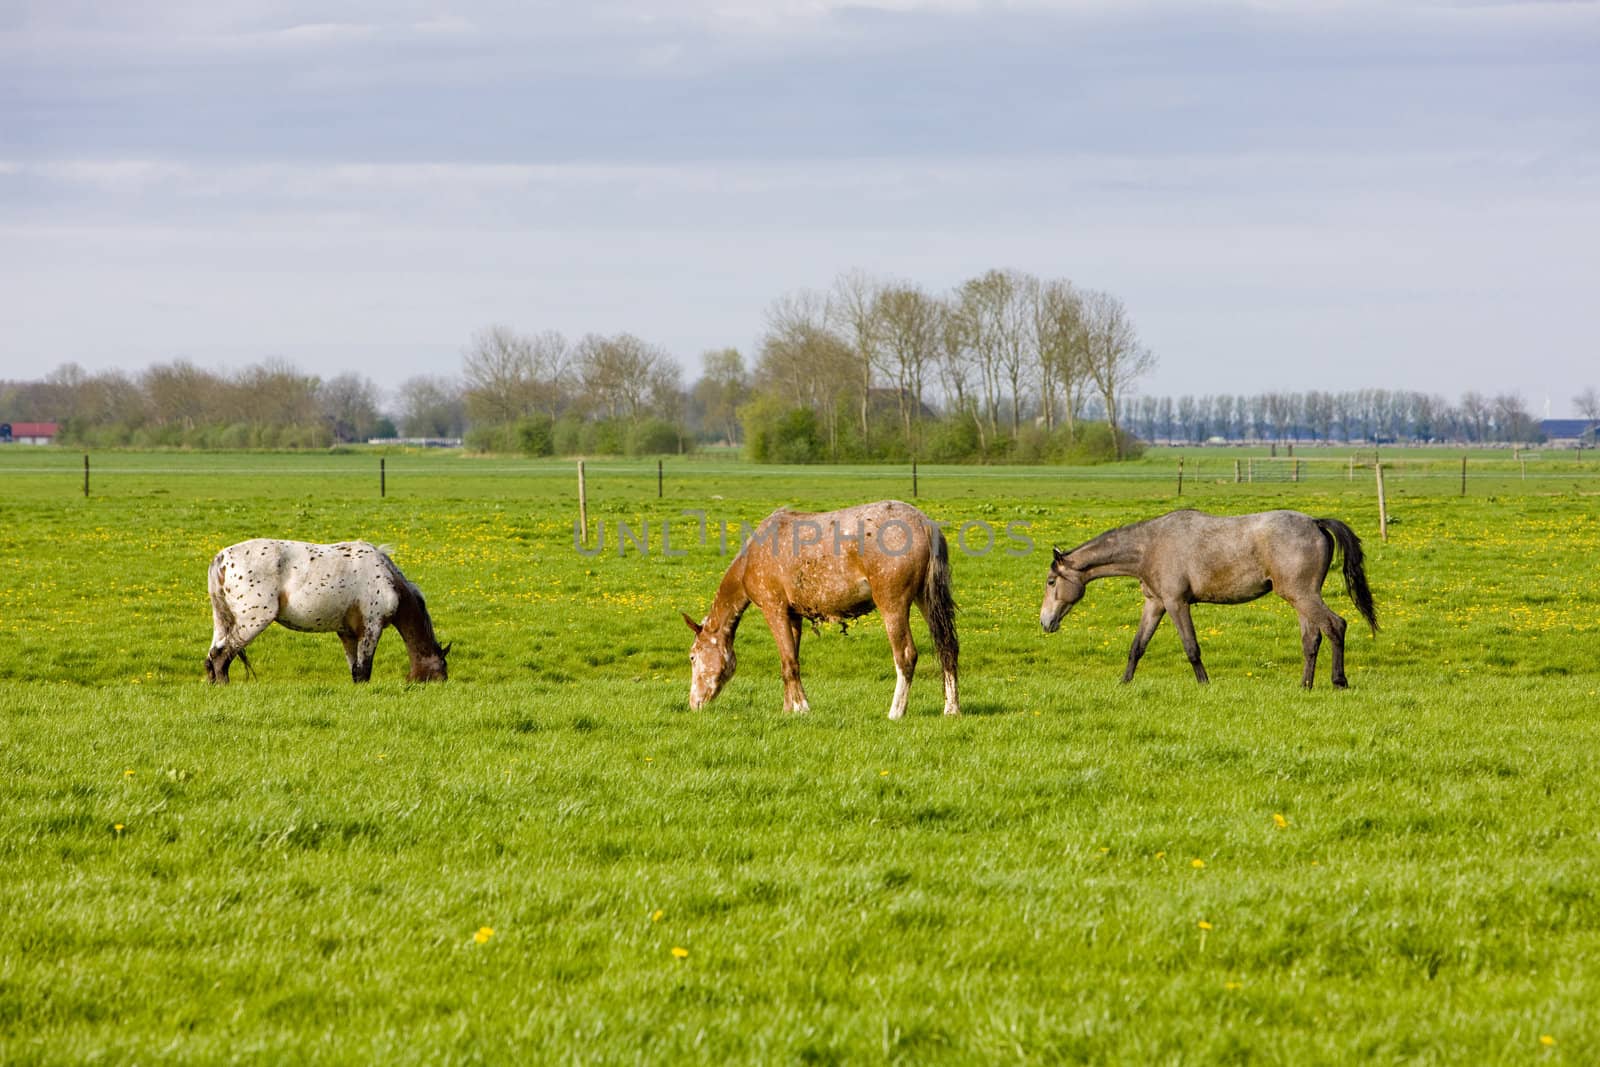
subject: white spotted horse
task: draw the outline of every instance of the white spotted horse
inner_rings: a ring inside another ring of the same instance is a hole
[[[370,680],[376,647],[383,629],[391,624],[402,636],[410,658],[409,681],[445,680],[448,646],[440,647],[421,591],[400,572],[385,550],[362,541],[325,544],[255,538],[221,550],[210,564],[208,584],[214,619],[214,637],[205,663],[208,681],[227,684],[230,661],[238,656],[249,670],[244,648],[273,622],[299,632],[337,632],[343,644],[354,682]]]

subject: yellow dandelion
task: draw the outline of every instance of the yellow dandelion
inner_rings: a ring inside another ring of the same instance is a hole
[[[1166,855],[1164,850],[1155,853],[1154,858],[1158,860],[1164,859]]]
[[[489,941],[494,934],[494,930],[486,925],[478,929],[474,935],[474,941],[479,944],[483,944]]]
[[[1213,929],[1213,924],[1205,920],[1199,920],[1197,924],[1198,928],[1203,931],[1209,931]]]
[[[1224,983],[1224,989],[1231,991],[1236,991],[1242,988],[1242,983],[1237,981],[1229,981]]]
[[[689,952],[686,948],[676,946],[671,949],[672,955],[676,958],[681,959],[688,958]]]
[[[884,777],[888,776],[891,772],[887,769],[885,769],[880,771],[880,777]]]
[[[1286,817],[1280,813],[1273,813],[1273,819],[1274,823],[1277,828],[1282,829],[1287,828],[1289,823]]]
[[[653,762],[653,756],[648,756],[643,758],[645,762]]]
[[[133,769],[130,768],[125,770],[124,777],[130,777],[134,776],[135,772]]]
[[[113,826],[114,832],[120,835],[124,830],[125,828],[124,824],[118,823]]]
[[[1552,1036],[1547,1034],[1545,1035],[1541,1035],[1539,1039],[1540,1044],[1546,1047],[1553,1047],[1556,1043],[1556,1039]]]
[[[650,918],[652,922],[659,922],[664,916],[664,909],[657,909],[651,914]]]
[[[1103,854],[1109,853],[1110,849],[1109,847],[1100,847],[1099,852]]]
[[[1191,861],[1191,866],[1195,869],[1202,869],[1206,867],[1206,862],[1200,858],[1196,858]]]

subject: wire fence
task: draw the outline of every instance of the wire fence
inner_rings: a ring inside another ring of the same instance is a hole
[[[1034,482],[1148,486],[1170,483],[1176,493],[1229,485],[1270,489],[1300,485],[1323,487],[1372,482],[1379,463],[1388,482],[1439,493],[1469,494],[1475,486],[1543,491],[1554,485],[1600,493],[1600,456],[1590,450],[1580,453],[1533,452],[1495,456],[1354,452],[1295,456],[1236,455],[1219,449],[1096,466],[926,465],[911,464],[772,466],[690,458],[638,461],[616,460],[582,461],[590,477],[648,479],[662,485],[743,480],[869,481],[931,487],[954,482]],[[456,482],[469,478],[564,480],[575,479],[579,460],[483,460],[454,456],[309,455],[302,457],[204,454],[190,462],[152,455],[150,464],[114,452],[101,460],[73,454],[27,457],[31,462],[0,462],[0,486],[25,484],[38,493],[41,481],[90,493],[96,484],[108,488],[130,479],[329,480],[356,483],[369,480],[380,493],[393,484]]]

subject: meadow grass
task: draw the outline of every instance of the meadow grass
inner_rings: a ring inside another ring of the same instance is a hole
[[[906,721],[886,721],[894,668],[876,617],[802,638],[810,716],[783,715],[775,650],[757,614],[741,629],[739,674],[709,709],[688,712],[685,611],[702,615],[727,560],[682,509],[751,523],[782,502],[815,508],[910,494],[904,470],[760,470],[720,461],[672,462],[660,501],[652,462],[590,464],[590,523],[608,523],[608,551],[589,559],[574,551],[572,465],[421,455],[389,458],[389,497],[378,500],[374,456],[107,454],[86,501],[76,454],[0,455],[0,1052],[0,1061],[769,1062],[1594,1062],[1600,1034],[1600,794],[1597,789],[1600,508],[1594,463],[1566,457],[1524,481],[1518,460],[1492,456],[1469,497],[1458,496],[1447,454],[1390,482],[1391,540],[1380,542],[1370,484],[1327,473],[1297,483],[1232,484],[1230,459],[1194,461],[1180,502],[1163,453],[1123,471],[923,469],[919,504],[951,524],[1025,522],[1039,552],[955,554],[965,718],[945,720],[927,630],[913,623],[924,658]],[[1200,688],[1165,624],[1131,685],[1117,684],[1139,610],[1134,582],[1101,581],[1052,637],[1036,625],[1048,546],[1184,504],[1225,513],[1284,506],[1345,518],[1363,536],[1383,633],[1368,637],[1334,573],[1328,602],[1350,620],[1350,691],[1301,690],[1294,612],[1276,599],[1194,611],[1213,684]],[[455,642],[448,684],[406,686],[398,635],[384,636],[372,685],[352,687],[337,640],[271,629],[251,648],[258,679],[216,689],[198,681],[211,630],[204,569],[218,547],[258,535],[385,542],[426,593],[442,639]],[[615,551],[619,520],[673,522],[674,557]]]

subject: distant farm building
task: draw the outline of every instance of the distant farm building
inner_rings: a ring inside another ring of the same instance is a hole
[[[1600,422],[1586,419],[1545,419],[1540,424],[1540,429],[1544,436],[1547,446],[1553,448],[1572,448],[1595,447],[1597,430],[1600,430]]]
[[[456,437],[375,437],[367,439],[367,445],[393,445],[432,448],[458,448],[462,446],[464,439]]]
[[[59,431],[59,424],[54,422],[16,422],[14,423],[0,423],[0,444],[19,444],[48,445],[53,443]]]

